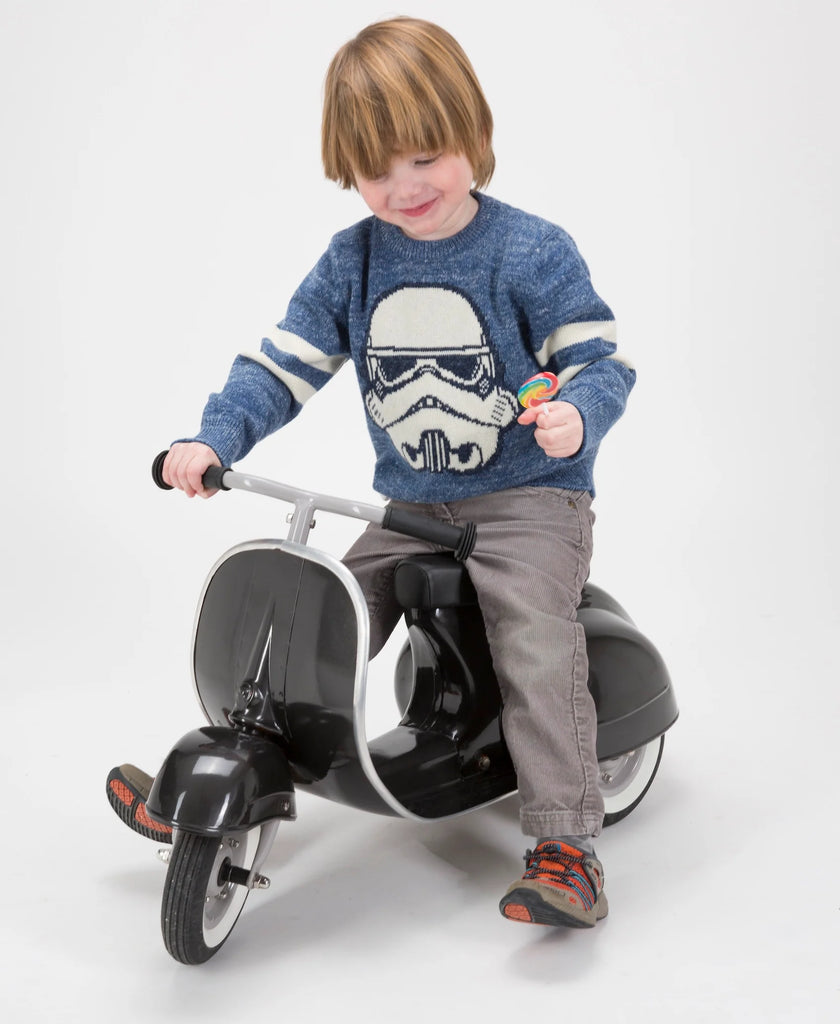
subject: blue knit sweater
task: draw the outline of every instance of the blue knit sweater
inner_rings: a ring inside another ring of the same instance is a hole
[[[466,229],[445,240],[418,241],[372,216],[339,233],[291,299],[286,317],[256,352],[237,356],[224,389],[208,399],[197,438],[214,449],[224,465],[239,461],[257,442],[295,417],[304,403],[349,359],[354,364],[376,457],[374,488],[383,495],[408,501],[448,501],[517,486],[547,486],[593,491],[593,464],[602,438],[623,411],[636,374],[616,353],[614,319],[592,287],[587,268],[570,237],[558,227],[477,192],[479,210]],[[562,459],[547,457],[533,439],[533,427],[517,425],[516,391],[524,381],[545,368],[561,378],[560,398],[577,406],[584,421],[584,444],[574,457]]]

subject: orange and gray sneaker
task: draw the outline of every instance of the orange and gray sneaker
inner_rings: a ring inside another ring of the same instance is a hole
[[[499,904],[501,913],[510,920],[547,925],[591,928],[608,913],[607,897],[603,890],[604,878],[602,865],[596,857],[563,841],[550,839],[539,840],[535,849],[526,853],[526,871],[522,878],[511,885]]]
[[[131,764],[125,764],[113,769],[109,774],[107,781],[107,795],[110,804],[125,824],[138,833],[159,843],[171,844],[173,831],[171,827],[155,820],[148,814],[145,802],[148,797],[154,779]]]

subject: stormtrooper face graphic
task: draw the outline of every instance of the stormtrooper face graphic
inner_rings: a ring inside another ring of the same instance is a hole
[[[437,472],[448,470],[467,472],[480,468],[492,459],[498,449],[501,431],[514,421],[517,409],[514,396],[500,387],[503,371],[468,298],[454,289],[444,287],[410,286],[389,293],[378,302],[371,316],[366,352],[369,387],[364,397],[371,420],[386,431],[393,444],[413,469]]]

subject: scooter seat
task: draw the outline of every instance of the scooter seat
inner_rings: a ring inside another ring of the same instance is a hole
[[[477,604],[477,598],[468,574],[462,564],[449,555],[414,555],[400,562],[395,571],[394,581],[395,595],[402,608],[409,609],[433,609]]]

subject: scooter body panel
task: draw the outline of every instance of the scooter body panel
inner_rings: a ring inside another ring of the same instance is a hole
[[[295,819],[294,786],[286,759],[278,745],[270,740],[234,729],[214,726],[199,728],[188,733],[173,747],[156,776],[147,803],[147,808],[154,818],[183,831],[206,835],[221,835],[249,830],[272,819]]]

